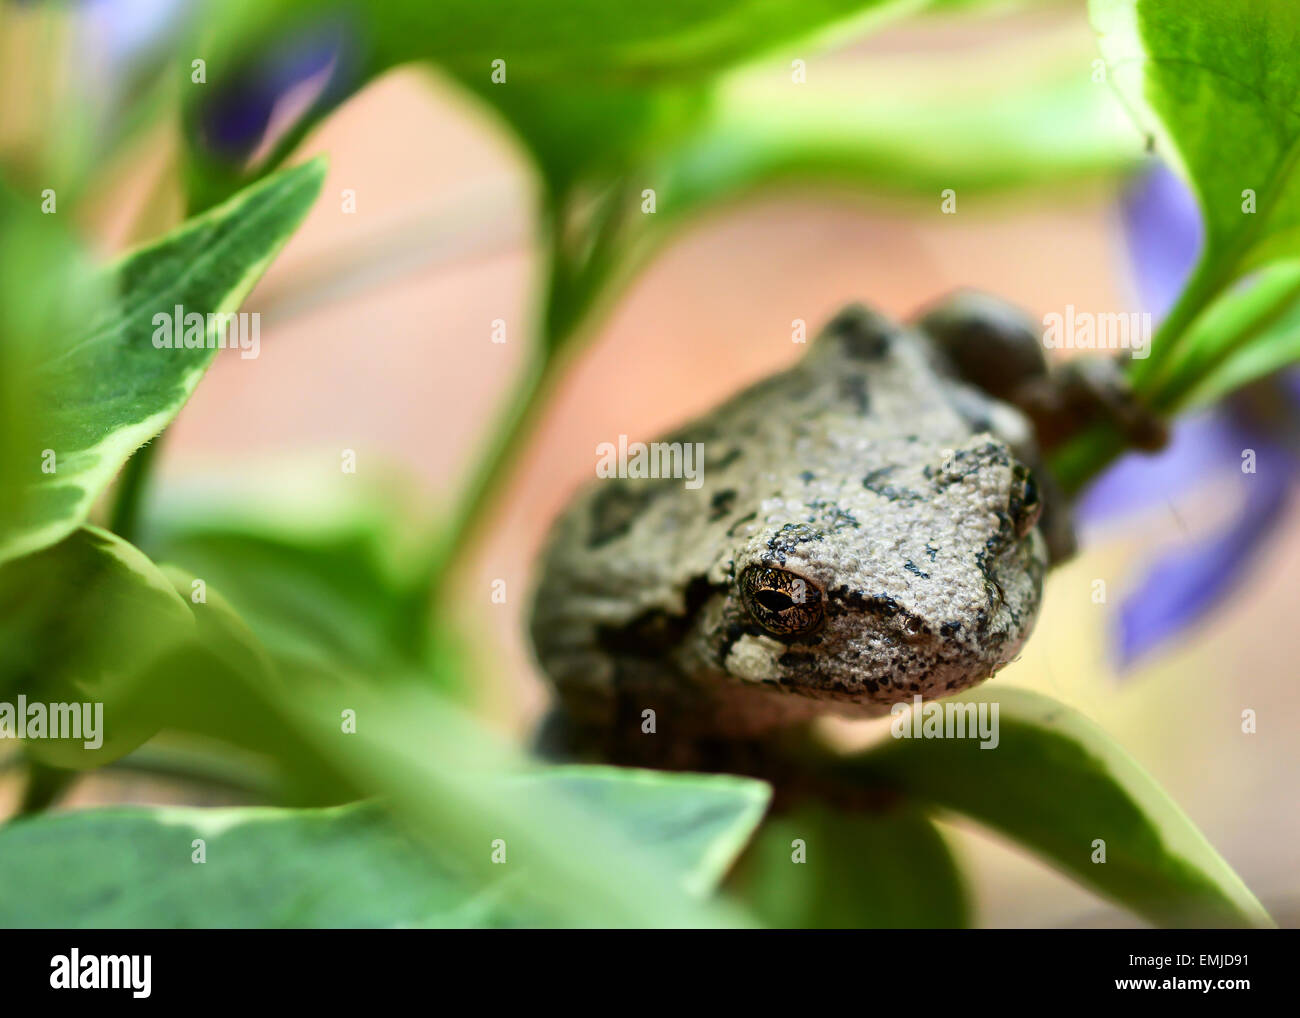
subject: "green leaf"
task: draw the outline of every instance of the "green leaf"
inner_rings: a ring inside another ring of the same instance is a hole
[[[1217,0],[1091,0],[1092,16],[1110,78],[1144,129],[1160,139],[1162,152],[1181,166],[1201,202],[1207,233],[1207,261],[1222,261],[1233,276],[1281,255],[1300,252],[1300,66],[1294,58],[1300,46],[1300,8],[1291,0],[1255,0],[1248,4],[1225,4]],[[1256,192],[1256,212],[1243,212],[1243,190]]]
[[[265,39],[335,19],[355,32],[359,63],[370,76],[402,63],[430,60],[463,75],[489,77],[494,59],[505,59],[511,80],[516,73],[523,84],[541,81],[653,83],[707,77],[726,66],[856,17],[876,18],[891,7],[904,10],[924,7],[924,0],[669,0],[651,6],[611,5],[603,0],[569,0],[559,5],[541,0],[517,0],[508,13],[468,0],[450,0],[436,5],[404,0],[363,8],[337,0],[261,0],[255,3],[233,4],[215,30],[217,51],[223,55],[255,38]]]
[[[999,705],[997,747],[984,750],[977,739],[895,739],[858,757],[848,768],[860,778],[890,782],[915,801],[954,810],[986,824],[1032,850],[1082,883],[1158,925],[1176,926],[1272,926],[1272,921],[1254,896],[1190,820],[1145,771],[1100,728],[1064,704],[1024,690],[1003,687],[968,700]],[[1105,863],[1091,861],[1097,840],[1105,842]]]
[[[896,803],[880,812],[860,813],[841,812],[824,805],[809,805],[766,821],[728,885],[766,926],[781,928],[952,928],[970,924],[962,878],[945,842],[932,821],[912,807]],[[796,851],[804,856],[796,862]]]
[[[1291,0],[1264,0],[1234,5],[1212,0],[1090,0],[1091,13],[1110,78],[1141,128],[1158,141],[1160,152],[1184,174],[1198,198],[1206,229],[1205,247],[1195,272],[1166,320],[1148,359],[1134,363],[1131,372],[1136,388],[1150,404],[1166,411],[1180,409],[1191,391],[1207,381],[1217,365],[1237,351],[1245,339],[1228,332],[1199,337],[1195,349],[1189,349],[1188,328],[1235,280],[1276,260],[1300,256],[1300,65],[1294,57],[1300,46],[1300,7]]]
[[[385,485],[361,488],[347,481],[330,486],[286,468],[280,474],[285,484],[260,483],[255,491],[227,482],[186,492],[162,492],[146,519],[140,544],[157,560],[174,563],[218,589],[273,655],[320,666],[338,662],[382,673],[413,669],[427,670],[431,617],[425,572],[430,536],[417,519],[418,510],[402,508],[401,492]]]
[[[25,448],[13,452],[9,460],[19,469],[5,482],[22,490],[22,517],[0,539],[0,561],[43,548],[63,538],[85,521],[91,506],[133,452],[158,433],[174,418],[215,356],[217,348],[171,349],[154,347],[155,314],[170,315],[179,304],[186,314],[232,314],[304,217],[320,188],[325,166],[317,160],[264,181],[154,243],[121,259],[109,271],[102,287],[113,295],[92,319],[83,320],[33,357],[23,382],[31,389],[40,419],[24,429]]]
[[[556,767],[519,779],[524,785],[541,782],[584,803],[596,815],[614,817],[639,845],[651,846],[677,872],[681,873],[686,888],[701,895],[714,888],[729,870],[759,824],[770,798],[769,789],[762,782],[724,775],[682,774],[605,766],[574,766]]]
[[[97,745],[86,746],[88,739],[31,739],[24,743],[29,753],[54,766],[78,767],[102,765],[137,747],[156,730],[122,707],[138,676],[192,635],[195,624],[187,606],[162,573],[139,550],[106,531],[85,526],[57,544],[0,566],[0,702],[15,704],[20,694],[30,703],[78,703],[102,710]]]
[[[0,869],[7,892],[0,900],[0,926],[75,928],[474,926],[549,925],[566,918],[537,910],[521,892],[542,868],[523,845],[506,844],[504,862],[493,867],[486,882],[458,865],[455,855],[423,848],[371,804],[318,810],[240,809],[104,809],[30,819],[0,828]],[[678,880],[698,894],[710,890],[761,816],[767,795],[761,783],[741,779],[622,771],[614,768],[564,768],[512,780],[534,794],[553,795],[600,812],[630,841],[668,861]],[[192,862],[195,838],[204,840],[205,863]],[[482,854],[494,852],[490,839],[483,840]]]
[[[207,586],[204,600],[192,601],[193,576],[166,566],[162,571],[193,615],[192,634],[149,665],[125,674],[105,706],[106,724],[130,724],[132,732],[160,732],[173,759],[191,744],[202,756],[216,743],[243,752],[244,768],[258,773],[251,791],[270,793],[292,805],[334,804],[376,796],[424,847],[451,861],[478,887],[493,886],[503,873],[490,859],[490,845],[502,838],[516,858],[529,861],[527,876],[510,884],[520,913],[568,925],[689,926],[746,924],[745,915],[726,905],[699,901],[698,890],[724,868],[758,819],[769,791],[762,782],[717,777],[677,782],[680,799],[656,798],[658,776],[595,773],[592,780],[631,781],[635,788],[599,792],[608,809],[593,811],[584,801],[581,774],[562,773],[565,784],[531,779],[536,766],[502,738],[484,729],[434,690],[443,680],[312,665],[271,657],[216,589]],[[683,848],[661,857],[654,843],[662,835]],[[633,837],[614,820],[620,812],[638,825]],[[438,654],[432,667],[452,667],[450,656]],[[84,759],[59,760],[57,766],[86,766]],[[29,744],[43,753],[49,742]],[[235,772],[225,767],[223,782]]]

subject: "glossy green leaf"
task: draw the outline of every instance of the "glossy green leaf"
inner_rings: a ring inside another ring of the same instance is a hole
[[[1150,404],[1169,412],[1181,408],[1191,391],[1205,384],[1220,385],[1211,378],[1219,363],[1236,354],[1248,338],[1231,332],[1201,333],[1189,346],[1190,327],[1237,279],[1276,260],[1300,256],[1300,65],[1293,56],[1300,46],[1300,7],[1290,0],[1257,0],[1248,4],[1224,4],[1216,0],[1091,0],[1090,9],[1109,77],[1141,128],[1154,139],[1161,154],[1182,171],[1199,200],[1207,236],[1199,264],[1163,325],[1148,360],[1134,362],[1131,373],[1138,390]]]
[[[766,821],[728,885],[766,926],[782,928],[951,928],[969,925],[965,887],[953,858],[931,819],[901,802],[879,812],[847,813],[822,805],[809,805]]]
[[[92,504],[135,450],[160,432],[176,415],[217,353],[216,345],[185,349],[154,346],[155,315],[172,315],[175,307],[200,315],[233,313],[305,215],[320,188],[325,166],[318,160],[267,179],[205,215],[192,219],[164,238],[119,260],[109,271],[103,285],[111,297],[95,314],[31,357],[24,380],[39,418],[26,426],[23,449],[11,450],[8,458],[15,471],[5,482],[22,489],[21,515],[0,538],[0,561],[43,548],[65,537],[84,522]]]
[[[524,846],[505,845],[504,861],[494,866],[491,880],[483,882],[457,864],[454,855],[428,850],[407,836],[373,805],[313,810],[116,808],[29,819],[0,828],[0,877],[7,891],[0,899],[0,926],[65,928],[178,927],[354,927],[550,925],[565,918],[534,909],[517,888],[540,875]],[[681,882],[701,894],[711,888],[756,824],[765,804],[765,790],[756,782],[714,777],[652,774],[608,768],[565,768],[512,780],[597,809],[631,841],[665,860]],[[195,839],[203,839],[204,862],[194,862]],[[483,854],[492,854],[491,841],[484,841]]]
[[[523,787],[540,782],[579,801],[596,815],[614,817],[638,844],[652,848],[676,872],[681,873],[686,888],[701,895],[712,889],[729,870],[759,824],[768,804],[769,790],[762,782],[723,775],[685,774],[607,766],[574,766],[552,767],[539,774],[517,779]]]
[[[1218,0],[1091,0],[1091,13],[1110,78],[1144,128],[1158,139],[1161,152],[1182,166],[1201,203],[1207,231],[1207,260],[1223,263],[1225,273],[1238,274],[1282,254],[1300,253],[1300,66],[1294,56],[1300,45],[1300,7],[1290,0],[1256,0],[1242,4],[1225,4]],[[1255,212],[1243,209],[1247,189],[1256,195]]]
[[[1003,833],[1092,889],[1161,926],[1270,926],[1272,921],[1249,889],[1155,781],[1100,728],[1064,704],[1024,690],[1002,687],[969,700],[999,705],[997,747],[984,749],[978,739],[891,739],[848,765],[860,778],[891,783],[914,800],[960,812]],[[1105,862],[1093,862],[1098,840],[1105,844]]]

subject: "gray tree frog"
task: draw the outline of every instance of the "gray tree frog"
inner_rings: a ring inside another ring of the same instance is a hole
[[[542,733],[544,749],[621,764],[771,774],[770,746],[821,714],[876,717],[898,702],[955,694],[988,678],[1019,652],[1038,617],[1045,571],[1073,548],[1065,506],[1038,465],[1035,428],[1015,397],[1042,422],[1064,412],[1044,396],[1052,377],[1033,328],[1015,311],[990,298],[961,293],[905,327],[859,305],[839,313],[794,367],[760,382],[664,441],[703,444],[703,484],[692,488],[678,478],[594,480],[559,519],[542,559],[530,630],[539,659],[560,700]]]

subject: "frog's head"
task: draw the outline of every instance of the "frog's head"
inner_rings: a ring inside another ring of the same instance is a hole
[[[916,694],[928,697],[949,695],[986,679],[1016,654],[1036,618],[1046,566],[1045,544],[1037,528],[1039,501],[1035,477],[997,440],[984,433],[958,447],[879,468],[855,483],[810,484],[805,477],[791,479],[735,552],[731,588],[714,616],[713,651],[731,678],[807,697],[839,702],[855,713],[878,714]]]

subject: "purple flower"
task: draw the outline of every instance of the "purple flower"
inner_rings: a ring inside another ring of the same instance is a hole
[[[1173,496],[1215,481],[1237,488],[1235,515],[1221,528],[1185,540],[1147,562],[1137,586],[1124,596],[1119,610],[1116,656],[1121,671],[1205,618],[1249,576],[1292,494],[1292,480],[1300,471],[1295,439],[1300,435],[1300,373],[1290,371],[1247,387],[1212,409],[1175,422],[1170,446],[1155,456],[1131,454],[1122,458],[1083,493],[1076,510],[1085,529],[1125,514],[1171,502]],[[1179,179],[1165,167],[1158,166],[1143,176],[1121,202],[1124,227],[1143,309],[1161,317],[1173,305],[1198,256],[1203,233],[1195,200]]]
[[[305,26],[256,52],[233,72],[213,81],[210,94],[199,107],[196,124],[199,141],[208,153],[230,164],[243,164],[264,155],[282,136],[314,111],[323,113],[346,96],[355,54],[346,25],[336,19]]]

